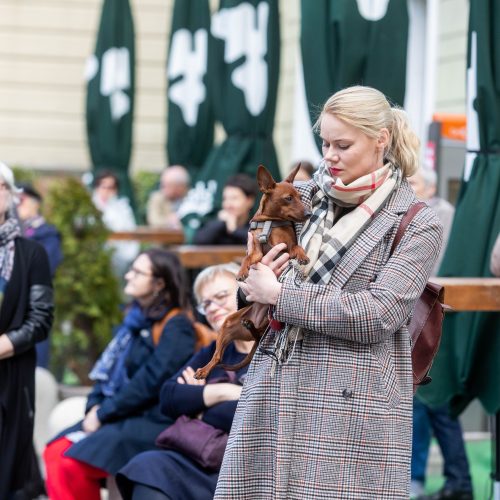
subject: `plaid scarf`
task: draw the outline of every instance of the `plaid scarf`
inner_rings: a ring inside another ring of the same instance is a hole
[[[368,225],[376,214],[385,204],[392,192],[399,186],[401,179],[401,171],[389,163],[377,170],[359,178],[345,186],[340,179],[331,177],[327,164],[323,161],[315,174],[314,179],[320,188],[312,199],[312,215],[304,226],[300,236],[300,243],[305,249],[310,261],[308,265],[303,268],[303,272],[313,283],[328,284],[335,266],[359,235]],[[343,207],[355,207],[352,211],[335,221]]]
[[[12,273],[14,262],[15,244],[14,242],[15,238],[21,235],[21,229],[13,211],[10,211],[7,215],[7,219],[0,227],[0,309],[2,304],[5,289]]]

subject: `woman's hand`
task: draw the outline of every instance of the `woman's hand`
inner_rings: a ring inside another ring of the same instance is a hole
[[[14,347],[11,341],[8,336],[4,334],[0,334],[0,359],[5,359],[13,356],[14,354]]]
[[[246,280],[239,285],[242,289],[248,302],[257,302],[263,304],[268,304],[275,305],[281,290],[281,283],[279,283],[275,274],[270,267],[261,263],[258,263],[250,267],[249,275]]]
[[[278,278],[286,268],[290,259],[289,253],[283,251],[287,248],[286,243],[279,243],[270,249],[266,255],[262,258],[261,262],[265,265],[271,268]],[[249,255],[253,252],[254,242],[254,238],[253,234],[249,231],[247,242],[247,255]],[[278,255],[283,252],[282,255]]]
[[[193,367],[187,367],[184,371],[183,369],[182,375],[177,378],[177,383],[181,384],[194,385],[205,385],[206,381],[203,379],[198,380],[194,377],[195,371],[191,368]]]
[[[99,409],[99,405],[94,405],[89,411],[86,415],[82,423],[82,427],[84,431],[88,433],[92,433],[96,431],[101,427],[101,423],[97,415],[97,410]]]
[[[205,406],[210,407],[222,402],[227,401],[231,401],[238,400],[241,394],[242,386],[234,384],[228,383],[218,383],[214,384],[207,384],[203,391],[203,399]]]

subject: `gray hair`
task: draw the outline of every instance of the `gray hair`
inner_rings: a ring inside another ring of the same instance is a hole
[[[0,161],[0,176],[5,182],[7,184],[10,191],[15,194],[18,194],[22,192],[22,189],[20,189],[15,186],[14,175],[12,170],[4,163]]]
[[[196,300],[199,304],[201,301],[201,290],[207,283],[212,281],[217,277],[222,275],[226,275],[235,278],[239,271],[239,266],[235,263],[231,262],[231,263],[220,264],[207,267],[197,275],[193,285],[193,289]]]

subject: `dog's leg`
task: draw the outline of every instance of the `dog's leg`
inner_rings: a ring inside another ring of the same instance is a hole
[[[257,241],[254,235],[253,245],[253,249],[251,253],[245,257],[242,263],[239,271],[237,277],[236,276],[237,281],[244,281],[248,276],[250,267],[258,262],[262,259],[263,255],[262,245]]]
[[[259,344],[260,343],[256,340],[253,345],[251,350],[243,360],[235,365],[227,365],[223,364],[222,367],[223,369],[231,371],[237,371],[246,366],[250,363],[252,359]]]
[[[216,348],[213,356],[209,363],[203,367],[198,369],[195,374],[195,378],[200,379],[205,379],[208,375],[221,361],[226,348],[233,340],[242,340],[247,341],[254,340],[252,333],[242,326],[241,321],[242,317],[250,306],[248,306],[228,316],[222,326],[216,341]]]

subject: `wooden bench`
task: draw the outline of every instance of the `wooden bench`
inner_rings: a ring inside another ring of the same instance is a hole
[[[165,229],[146,226],[138,226],[135,230],[114,232],[110,233],[109,238],[111,240],[134,240],[142,243],[147,242],[164,245],[178,245],[184,243],[184,234],[182,229]]]
[[[500,278],[468,278],[458,277],[448,278],[434,277],[430,280],[445,287],[444,302],[448,305],[455,311],[500,311]]]
[[[188,269],[202,269],[208,266],[235,261],[240,263],[246,253],[246,246],[218,245],[209,245],[203,246],[189,245],[171,246],[169,249],[176,253],[180,259],[184,267]]]

